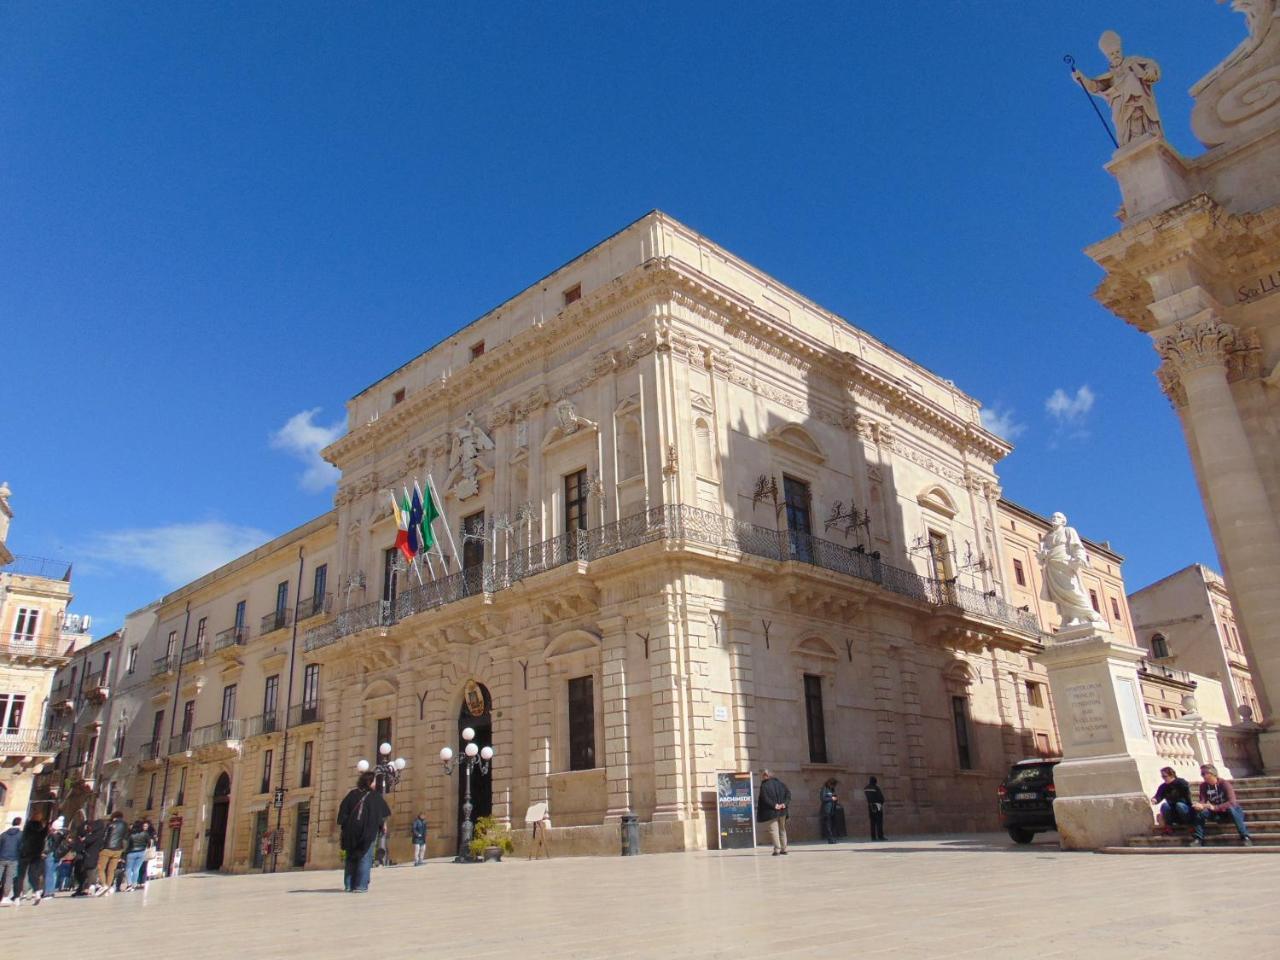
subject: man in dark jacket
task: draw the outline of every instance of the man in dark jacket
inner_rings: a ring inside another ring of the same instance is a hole
[[[773,856],[788,855],[786,821],[789,815],[788,809],[791,799],[790,791],[785,784],[767,769],[762,771],[761,784],[757,807],[757,821],[768,824]]]
[[[1219,777],[1216,767],[1211,764],[1205,764],[1200,767],[1203,779],[1199,791],[1199,801],[1192,806],[1196,815],[1192,846],[1203,846],[1205,834],[1204,826],[1210,819],[1219,822],[1233,821],[1243,846],[1252,846],[1252,841],[1245,823],[1245,816],[1230,782]]]
[[[426,856],[427,824],[424,813],[419,813],[412,823],[411,828],[411,836],[414,849],[414,866],[420,865],[425,862]]]
[[[85,820],[78,835],[77,842],[76,880],[77,888],[73,896],[100,895],[106,891],[97,883],[98,864],[105,837],[105,826],[99,818]]]
[[[382,795],[373,789],[375,776],[371,771],[360,774],[355,788],[348,793],[341,803],[337,818],[340,829],[340,847],[345,856],[344,875],[344,889],[350,892],[367,892],[369,883],[375,843],[385,821],[391,812]]]
[[[17,881],[18,865],[20,856],[22,836],[22,817],[14,817],[11,826],[0,834],[0,905],[10,905],[16,903],[16,899],[11,893]]]
[[[1153,805],[1158,805],[1158,817],[1161,828],[1166,835],[1173,833],[1173,827],[1181,823],[1188,824],[1194,822],[1193,803],[1188,782],[1184,779],[1178,777],[1174,768],[1165,766],[1160,772],[1162,781],[1151,801]]]
[[[871,837],[873,841],[885,841],[883,825],[884,816],[883,812],[885,800],[884,794],[879,787],[875,776],[871,776],[868,783],[864,789],[864,795],[868,804]]]
[[[34,816],[27,821],[23,830],[20,850],[17,876],[14,886],[14,898],[21,899],[24,891],[24,879],[30,887],[34,903],[38,905],[43,894],[43,849],[48,830],[46,825],[39,816]]]
[[[130,827],[120,811],[115,811],[111,815],[104,829],[103,853],[101,857],[99,870],[100,882],[109,894],[115,890],[116,871],[124,857]]]

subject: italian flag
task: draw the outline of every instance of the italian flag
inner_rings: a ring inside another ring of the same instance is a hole
[[[394,516],[398,528],[396,538],[393,546],[401,550],[410,561],[414,558],[409,546],[408,527],[408,502],[401,506],[393,494],[390,494]]]

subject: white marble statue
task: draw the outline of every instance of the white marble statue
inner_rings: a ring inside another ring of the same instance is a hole
[[[1062,617],[1061,628],[1066,629],[1079,626],[1096,625],[1107,626],[1100,614],[1094,610],[1087,594],[1080,584],[1078,571],[1091,565],[1077,531],[1067,525],[1067,517],[1058,511],[1051,516],[1052,527],[1041,540],[1038,553],[1043,572],[1042,598],[1055,603]]]
[[[494,449],[494,444],[487,434],[475,422],[473,414],[468,413],[465,424],[453,432],[452,446],[449,461],[451,469],[450,480],[457,478],[452,490],[459,499],[466,499],[478,492],[478,476],[481,466],[481,453]]]
[[[1110,105],[1118,143],[1122,148],[1132,141],[1148,135],[1163,137],[1161,124],[1153,90],[1154,84],[1160,80],[1160,68],[1154,59],[1124,55],[1119,35],[1109,29],[1100,38],[1099,47],[1107,57],[1111,70],[1096,77],[1090,78],[1073,69],[1072,76],[1090,92],[1105,99]]]

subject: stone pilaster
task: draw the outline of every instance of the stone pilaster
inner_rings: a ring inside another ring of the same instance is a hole
[[[907,646],[895,646],[890,648],[889,656],[896,661],[900,678],[902,715],[907,761],[907,774],[910,786],[910,795],[918,809],[930,806],[928,775],[918,678],[919,667],[910,657]]]
[[[725,614],[725,630],[728,637],[734,733],[735,754],[738,770],[753,770],[760,755],[755,716],[755,687],[752,654],[752,639],[749,629],[741,619]]]
[[[653,622],[650,646],[650,674],[653,726],[655,789],[654,820],[677,820],[686,817],[686,765],[680,652],[674,612],[664,603],[664,618]]]
[[[876,737],[880,776],[887,785],[895,783],[903,774],[900,757],[903,747],[899,742],[899,733],[897,719],[897,691],[895,686],[890,644],[882,640],[871,643],[871,677],[876,719]]]
[[[491,703],[492,743],[495,754],[491,769],[492,781],[492,816],[501,825],[510,827],[512,816],[512,783],[514,774],[515,744],[512,724],[513,684],[513,667],[511,651],[505,646],[488,652],[494,666],[489,687]],[[517,811],[522,818],[524,811]]]
[[[547,776],[551,773],[551,740],[553,728],[553,704],[551,700],[549,686],[549,669],[546,663],[540,659],[529,663],[529,687],[528,694],[529,726],[529,805],[549,800]],[[550,812],[554,819],[555,812]]]
[[[602,672],[602,696],[608,800],[605,822],[615,821],[631,811],[631,769],[629,715],[627,702],[628,690],[627,636],[626,619],[621,616],[601,618],[599,625],[602,632],[601,668]]]

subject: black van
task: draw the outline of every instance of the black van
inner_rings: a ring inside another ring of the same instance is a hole
[[[1030,844],[1036,832],[1057,830],[1053,809],[1056,792],[1054,781],[1054,768],[1059,761],[1058,757],[1023,760],[1013,764],[1008,775],[998,788],[998,794],[1001,822],[1016,844]]]

